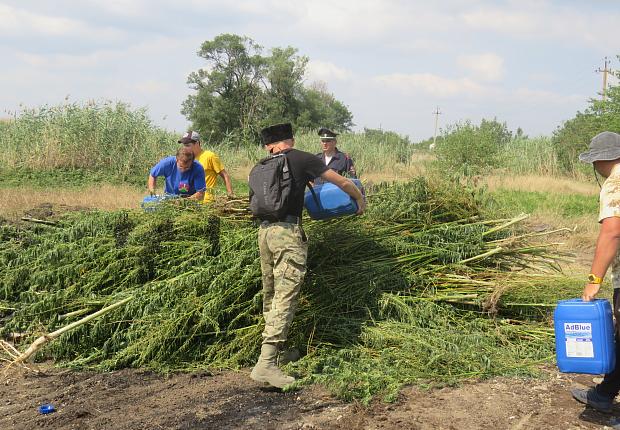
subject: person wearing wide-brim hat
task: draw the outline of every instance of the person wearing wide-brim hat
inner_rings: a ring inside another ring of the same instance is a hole
[[[613,299],[614,314],[616,321],[620,321],[620,258],[618,251],[620,244],[620,134],[608,131],[597,134],[591,141],[588,151],[578,155],[581,162],[592,163],[595,172],[606,178],[601,187],[599,219],[600,228],[590,272],[587,279],[582,295],[584,301],[592,301],[598,293],[608,268],[611,266],[611,279],[614,290]],[[571,393],[575,399],[596,409],[603,412],[611,412],[614,399],[620,392],[620,366],[616,365],[616,369],[604,377],[601,383],[591,389],[573,389]],[[620,337],[618,330],[620,325],[616,324],[615,343],[616,357],[620,357]]]
[[[352,158],[346,153],[339,151],[337,147],[337,136],[338,134],[327,128],[321,128],[318,130],[322,152],[315,155],[322,160],[326,166],[340,175],[351,178],[357,178],[357,175]]]

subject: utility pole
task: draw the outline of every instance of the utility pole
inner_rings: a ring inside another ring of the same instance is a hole
[[[610,73],[612,70],[608,68],[609,62],[607,57],[605,57],[604,60],[604,67],[601,71],[601,68],[597,68],[596,72],[601,73],[603,73],[603,88],[602,92],[603,102],[607,101],[606,100],[607,79],[608,73]]]
[[[433,148],[435,147],[437,134],[438,122],[438,118],[441,113],[438,106],[437,106],[435,111],[433,113],[435,116],[435,124],[434,133],[433,144]]]

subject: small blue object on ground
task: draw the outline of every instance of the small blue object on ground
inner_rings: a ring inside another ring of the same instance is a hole
[[[40,406],[39,405],[38,411],[39,409],[39,413],[44,414],[49,414],[56,411],[55,407],[51,404],[44,404]]]

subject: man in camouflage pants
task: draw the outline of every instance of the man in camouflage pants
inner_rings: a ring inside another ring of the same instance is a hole
[[[296,310],[298,294],[306,272],[306,264],[308,248],[301,226],[291,223],[283,222],[262,226],[259,230],[258,238],[260,254],[263,286],[263,313],[265,320],[265,328],[263,334],[263,342],[273,344],[285,344],[289,328]]]
[[[308,182],[320,177],[325,181],[332,182],[356,200],[359,214],[363,213],[366,204],[359,189],[349,180],[328,169],[323,162],[311,154],[293,149],[294,143],[291,124],[277,124],[261,130],[262,145],[272,154],[284,153],[293,179],[291,194],[287,203],[286,215],[277,220],[261,220],[258,236],[263,286],[263,312],[265,324],[261,354],[251,373],[251,379],[279,388],[294,382],[294,378],[283,373],[277,366],[278,352],[285,344],[296,309],[300,290],[306,271],[306,264],[308,249],[306,236],[301,225],[305,187]]]

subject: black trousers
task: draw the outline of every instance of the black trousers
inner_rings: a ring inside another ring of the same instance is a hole
[[[620,326],[620,289],[614,289],[613,298],[613,310],[615,321],[615,346],[616,364],[614,370],[610,373],[605,375],[603,381],[596,387],[596,391],[602,395],[613,399],[620,393],[620,338],[619,334]]]

